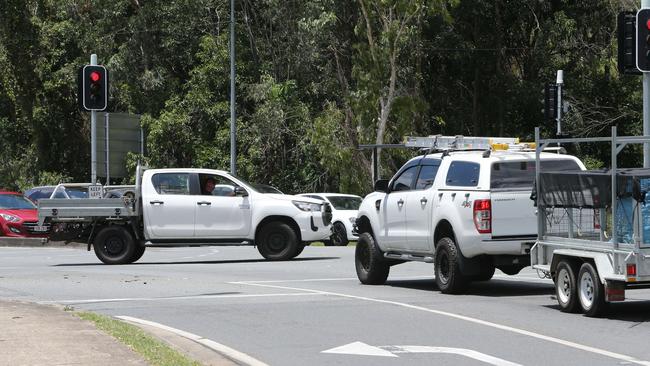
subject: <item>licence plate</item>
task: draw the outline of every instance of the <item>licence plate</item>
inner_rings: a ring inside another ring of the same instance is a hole
[[[46,226],[36,226],[32,227],[32,229],[34,232],[46,232],[48,229],[48,227]]]

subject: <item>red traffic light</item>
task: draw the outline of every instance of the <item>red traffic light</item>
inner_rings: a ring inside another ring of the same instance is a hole
[[[101,76],[99,72],[94,71],[90,73],[90,79],[94,82],[96,82],[100,80],[101,78]]]

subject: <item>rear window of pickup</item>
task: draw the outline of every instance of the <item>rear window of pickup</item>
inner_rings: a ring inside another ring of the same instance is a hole
[[[535,161],[510,161],[506,162],[493,162],[491,169],[491,189],[500,189],[521,188],[523,189],[532,188],[535,177]],[[546,160],[541,161],[541,165],[542,171],[553,171],[580,170],[579,166],[574,160],[564,159]]]

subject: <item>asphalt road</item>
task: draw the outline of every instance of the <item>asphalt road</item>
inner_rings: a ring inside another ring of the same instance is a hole
[[[204,247],[200,248],[149,248],[141,260],[135,264],[120,266],[101,265],[92,252],[63,248],[0,248],[0,298],[62,304],[115,316],[128,316],[155,322],[204,337],[236,349],[270,365],[597,365],[650,364],[650,290],[627,291],[630,301],[613,305],[607,317],[597,319],[560,312],[554,299],[552,281],[538,278],[534,271],[526,270],[514,277],[497,273],[492,281],[474,284],[465,295],[442,295],[435,289],[432,264],[408,263],[393,267],[387,284],[382,286],[363,286],[355,279],[353,247],[309,247],[295,260],[287,262],[265,262],[253,247]]]

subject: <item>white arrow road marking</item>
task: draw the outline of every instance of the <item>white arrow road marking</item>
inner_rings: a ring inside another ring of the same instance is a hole
[[[497,366],[522,366],[519,364],[515,363],[476,351],[468,349],[458,348],[440,347],[418,346],[392,346],[396,348],[396,350],[392,350],[393,353],[435,353],[454,354],[463,356],[487,363]]]
[[[323,351],[320,353],[345,354],[362,355],[371,356],[398,357],[398,356],[390,352],[377,347],[371,346],[362,342],[354,342],[342,346]]]
[[[497,366],[521,366],[521,365],[476,351],[468,349],[444,347],[416,346],[387,346],[375,347],[359,341],[323,351],[320,353],[343,354],[391,357],[399,357],[394,353],[433,353],[454,354],[470,358]]]
[[[522,335],[562,345],[568,347],[620,360],[628,363],[632,363],[646,366],[650,366],[650,361],[641,360],[631,356],[589,346],[566,340],[541,334],[480,319],[453,313],[400,302],[333,292],[295,287],[264,284],[253,282],[242,281],[238,282],[228,282],[231,284],[236,284],[288,290],[297,291],[301,291],[358,300],[392,305],[439,315],[457,319]]]

